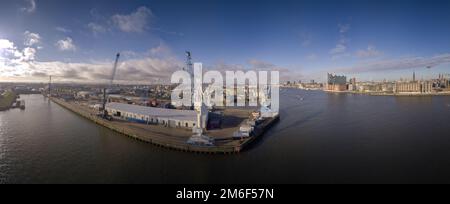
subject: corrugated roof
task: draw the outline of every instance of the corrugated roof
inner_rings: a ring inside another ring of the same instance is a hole
[[[196,111],[192,110],[183,110],[169,109],[149,107],[137,105],[133,105],[121,103],[112,102],[107,104],[106,103],[106,108],[108,108],[118,110],[122,112],[127,112],[129,113],[143,115],[156,117],[165,118],[176,120],[191,121],[196,121],[197,119],[197,115]]]

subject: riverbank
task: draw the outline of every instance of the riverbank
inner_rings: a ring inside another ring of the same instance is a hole
[[[417,93],[413,92],[409,93],[406,92],[402,93],[396,93],[378,92],[366,92],[348,91],[338,91],[322,90],[326,93],[348,94],[358,94],[362,95],[381,96],[450,96],[450,92],[445,92],[427,93]]]
[[[57,104],[97,124],[134,139],[138,140],[158,146],[181,151],[189,152],[213,154],[221,154],[238,153],[242,151],[258,138],[262,136],[266,129],[270,127],[274,123],[278,121],[278,117],[273,119],[267,120],[264,124],[260,126],[256,132],[255,136],[239,140],[234,140],[232,137],[232,133],[238,129],[238,126],[226,128],[209,132],[207,130],[206,134],[218,140],[216,141],[215,146],[198,146],[187,144],[186,142],[192,135],[192,131],[185,129],[163,127],[158,125],[151,125],[122,121],[109,121],[96,116],[96,113],[85,107],[74,102],[67,102],[61,99],[53,98],[52,96],[51,100]]]
[[[16,99],[16,95],[17,96],[14,92],[10,91],[6,91],[5,93],[0,96],[0,111],[2,111],[10,109],[12,105]]]

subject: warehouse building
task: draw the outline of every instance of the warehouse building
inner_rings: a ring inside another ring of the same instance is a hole
[[[197,121],[197,112],[193,110],[182,110],[170,109],[158,108],[143,106],[120,103],[113,102],[106,105],[106,109],[110,115],[114,117],[129,121],[147,124],[155,124],[162,125],[168,127],[187,128],[191,129],[196,126]],[[204,116],[207,122],[207,112]]]

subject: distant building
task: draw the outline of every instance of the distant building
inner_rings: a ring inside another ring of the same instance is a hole
[[[381,86],[381,91],[384,92],[388,92],[392,93],[394,90],[394,88],[395,84],[393,83],[387,82],[383,82]]]
[[[348,90],[351,91],[356,91],[357,89],[356,82],[356,78],[351,78],[350,81],[350,85],[349,83]]]
[[[327,77],[327,81],[326,90],[331,91],[347,91],[348,89],[347,84],[347,80],[346,76],[341,76],[330,74],[328,73]]]
[[[319,90],[323,89],[323,84],[321,83],[301,83],[300,85],[299,83],[297,87],[300,89],[309,90]]]
[[[439,74],[439,77],[437,81],[435,82],[437,83],[436,86],[438,88],[442,88],[446,89],[450,88],[450,84],[449,75],[447,74],[448,75],[443,74]]]
[[[81,99],[87,99],[91,96],[97,95],[93,92],[87,91],[79,91],[78,93],[77,91],[76,98]]]
[[[397,93],[431,93],[433,89],[433,83],[429,81],[414,81],[412,82],[397,82],[394,87],[394,92]]]

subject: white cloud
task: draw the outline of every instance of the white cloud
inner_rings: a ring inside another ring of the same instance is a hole
[[[0,48],[1,50],[6,49],[10,49],[14,48],[14,43],[8,40],[4,39],[0,39]]]
[[[171,50],[170,49],[165,43],[161,42],[160,43],[158,46],[151,49],[150,50],[150,54],[154,56],[164,56],[170,54],[171,54]]]
[[[3,67],[9,64],[14,64],[19,61],[23,55],[15,46],[14,43],[6,39],[0,39],[0,67],[4,68]]]
[[[349,30],[350,29],[350,25],[348,24],[338,24],[339,32],[340,34],[339,39],[335,47],[330,50],[329,52],[332,56],[332,59],[337,59],[343,57],[350,56],[347,52],[348,43],[348,39],[346,38],[346,34]]]
[[[24,45],[28,46],[32,46],[36,44],[40,43],[41,38],[39,34],[30,32],[31,31],[26,31],[24,34],[25,39],[24,41]]]
[[[94,35],[96,35],[100,33],[102,33],[106,31],[106,28],[101,25],[91,22],[87,25],[88,27]]]
[[[252,59],[248,61],[248,64],[252,65],[252,68],[255,69],[272,69],[276,67],[277,66],[271,63],[255,59]]]
[[[400,70],[404,70],[417,68],[421,68],[425,69],[428,67],[434,67],[443,64],[450,64],[450,53],[445,54],[437,55],[430,57],[412,57],[397,59],[386,60],[369,62],[361,64],[351,67],[347,67],[336,69],[336,71],[347,73],[359,73],[381,71]]]
[[[125,58],[126,59],[134,59],[150,57],[159,58],[159,59],[163,58],[172,57],[174,56],[171,49],[162,41],[161,41],[158,46],[152,48],[145,52],[137,52],[130,50],[121,51],[121,57]]]
[[[330,50],[330,54],[335,55],[335,54],[339,54],[345,52],[347,48],[345,44],[337,44],[335,48],[334,46],[334,48]]]
[[[356,52],[356,56],[358,57],[365,58],[370,57],[374,57],[378,56],[382,54],[381,52],[377,50],[375,46],[370,45],[366,48],[368,49],[363,50],[359,50]]]
[[[5,40],[0,40],[0,70],[0,80],[33,81],[46,81],[49,74],[55,76],[55,80],[63,82],[98,83],[106,83],[109,81],[114,58],[106,61],[99,61],[76,63],[53,61],[44,62],[35,60],[36,49],[32,48],[27,48],[19,52],[12,42]],[[119,64],[115,79],[115,83],[128,84],[150,84],[158,81],[164,83],[169,82],[171,74],[177,70],[181,70],[184,66],[184,61],[178,59],[166,51],[170,49],[162,42],[159,46],[153,49],[153,54],[165,53],[164,56],[152,56],[147,53],[143,54],[136,53],[136,58],[127,59],[123,57]],[[275,70],[280,71],[280,80],[298,80],[301,76],[299,72],[280,67],[268,62],[254,59],[249,61],[249,65],[256,69]],[[213,69],[226,70],[244,70],[246,67],[239,65],[230,65],[223,63],[212,66]],[[13,54],[8,54],[10,61],[3,63],[4,58],[2,53],[4,49]]]
[[[292,70],[272,63],[260,60],[253,59],[248,61],[248,62],[252,67],[249,69],[253,70],[278,71],[279,73],[280,80],[281,82],[292,81],[296,81],[302,78],[304,76],[297,70]]]
[[[211,66],[206,66],[207,71],[208,70],[216,70],[223,73],[225,71],[235,71],[239,70],[243,71],[247,71],[251,70],[256,71],[279,71],[280,81],[296,81],[302,78],[303,76],[301,72],[297,70],[294,70],[283,67],[263,60],[255,59],[250,59],[247,63],[251,67],[247,67],[239,64],[228,64],[222,61],[219,62]]]
[[[29,62],[27,61],[33,61],[35,60],[36,50],[35,48],[27,47],[25,49],[24,47],[23,54],[23,61]]]
[[[14,43],[6,39],[0,39],[0,67],[2,68],[0,71],[4,72],[8,72],[11,74],[17,74],[20,69],[23,65],[33,61],[35,60],[36,50],[35,48],[27,47],[22,50],[22,51],[17,48],[14,44]]]
[[[25,12],[32,13],[35,11],[37,6],[35,0],[26,0],[29,5],[28,6],[28,7],[21,8],[21,10]]]
[[[111,17],[113,24],[118,27],[121,31],[128,32],[138,32],[136,33],[142,32],[147,28],[149,19],[153,14],[152,14],[151,10],[146,7],[142,6],[144,7],[139,7],[136,11],[130,14],[126,15],[117,14]]]
[[[56,27],[55,29],[60,32],[65,33],[70,33],[73,32],[69,29],[62,27]]]
[[[76,47],[73,42],[72,38],[68,37],[65,37],[67,38],[57,41],[56,46],[57,46],[59,50],[64,51],[75,51],[76,49]]]
[[[72,82],[93,83],[105,83],[109,81],[112,67],[113,59],[106,61],[100,61],[77,63],[72,63],[57,61],[53,61],[43,62],[35,60],[36,49],[32,48],[26,48],[22,51],[17,50],[13,42],[5,39],[0,39],[0,79],[4,80],[29,81],[38,81],[47,80],[48,75],[54,75],[56,80]],[[169,82],[171,74],[177,70],[181,70],[184,64],[184,62],[177,59],[173,56],[169,55],[163,58],[140,55],[141,58],[119,60],[119,65],[116,77],[116,83],[144,83],[148,84],[161,79],[161,82]]]
[[[348,24],[338,24],[340,34],[341,33],[345,33],[349,31],[350,27],[350,25]]]
[[[15,76],[24,79],[45,80],[48,75],[55,76],[55,79],[62,81],[68,81],[88,83],[105,83],[109,81],[112,67],[112,61],[104,62],[106,61],[87,63],[69,63],[58,61],[43,62],[35,61],[31,63],[22,63],[10,66],[7,72],[0,72],[0,78],[2,77]],[[117,71],[115,79],[115,83],[121,83],[125,84],[136,83],[149,84],[158,80],[169,83],[171,74],[176,70],[180,70],[184,63],[173,58],[160,59],[148,57],[140,59],[133,59],[120,62]]]

